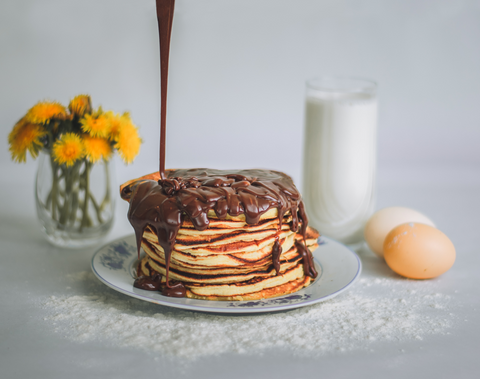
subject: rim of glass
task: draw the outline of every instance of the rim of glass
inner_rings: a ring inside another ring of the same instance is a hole
[[[329,75],[325,75],[312,78],[306,81],[306,85],[307,89],[311,89],[316,91],[329,92],[356,93],[375,93],[377,89],[378,85],[376,81],[366,78],[353,76]]]

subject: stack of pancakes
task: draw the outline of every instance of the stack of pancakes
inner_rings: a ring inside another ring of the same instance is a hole
[[[258,225],[246,225],[244,217],[229,217],[225,220],[210,218],[210,227],[204,231],[197,231],[190,221],[185,221],[180,229],[171,255],[169,280],[181,281],[187,289],[187,296],[192,298],[214,300],[247,300],[262,299],[292,293],[310,284],[311,278],[304,274],[302,258],[295,245],[295,240],[304,239],[301,235],[290,230],[291,215],[284,216],[281,230],[278,230],[279,223],[275,208],[263,215]],[[142,248],[147,254],[141,261],[139,269],[141,275],[151,276],[155,273],[166,274],[164,253],[152,228],[147,227],[142,238]],[[280,257],[280,269],[278,275],[273,265],[272,252],[277,237],[282,250]],[[311,228],[307,228],[306,246],[312,251],[317,247],[318,233]]]
[[[299,232],[292,231],[292,216],[288,211],[280,222],[277,209],[272,208],[261,215],[259,223],[252,225],[247,223],[244,215],[234,216],[229,215],[224,219],[219,219],[213,210],[208,212],[209,226],[204,230],[197,230],[189,219],[185,217],[176,236],[171,254],[168,277],[170,282],[182,282],[186,289],[186,297],[209,300],[258,300],[288,294],[299,290],[309,285],[314,279],[304,273],[303,256],[295,244],[304,243],[311,252],[318,247],[317,241],[319,233],[307,226],[305,241]],[[160,274],[164,283],[166,275],[166,263],[164,250],[160,244],[154,228],[147,224],[140,244],[146,254],[139,264],[137,271],[139,276],[153,277]],[[281,253],[279,257],[274,257],[275,251],[279,252],[281,246]],[[280,263],[276,270],[274,260]]]

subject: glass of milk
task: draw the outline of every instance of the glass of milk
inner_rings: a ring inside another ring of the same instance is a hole
[[[311,225],[319,230],[321,234],[357,248],[362,241],[364,225],[374,210],[375,194],[377,119],[378,108],[376,83],[370,80],[347,77],[332,77],[315,78],[306,83],[305,135],[303,171],[303,195]]]

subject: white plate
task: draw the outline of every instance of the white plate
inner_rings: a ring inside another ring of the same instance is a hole
[[[115,290],[127,295],[143,300],[162,305],[190,310],[220,313],[253,313],[279,311],[302,307],[330,299],[344,291],[352,285],[359,276],[362,268],[360,259],[353,251],[336,241],[322,236],[319,241],[320,245],[313,253],[319,275],[311,285],[295,293],[270,299],[255,301],[213,301],[184,298],[176,298],[163,296],[160,292],[143,290],[133,287],[137,257],[134,234],[112,242],[104,246],[95,253],[92,259],[92,269],[95,275],[105,284]]]

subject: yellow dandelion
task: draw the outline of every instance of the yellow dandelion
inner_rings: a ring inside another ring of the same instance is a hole
[[[92,115],[86,114],[84,118],[80,120],[82,126],[82,130],[87,133],[94,137],[100,137],[105,138],[109,136],[110,132],[111,124],[109,115],[107,113],[103,113],[103,111],[100,107],[99,110]]]
[[[109,138],[112,140],[116,141],[118,138],[120,131],[122,127],[125,122],[130,122],[131,124],[131,120],[130,117],[128,113],[124,113],[123,115],[115,114],[111,111],[107,113],[110,120],[111,127],[110,130]]]
[[[83,144],[81,138],[77,134],[73,133],[67,133],[63,135],[62,134],[61,138],[54,143],[52,151],[55,161],[60,164],[64,164],[68,167],[73,165],[76,161],[84,157],[85,153]]]
[[[8,137],[8,141],[10,146],[9,149],[13,160],[17,162],[26,162],[26,152],[29,151],[33,158],[37,157],[43,145],[40,139],[47,134],[45,128],[39,125],[29,122],[23,117],[13,128]]]
[[[82,94],[82,95],[75,96],[70,102],[68,108],[73,115],[78,117],[82,117],[86,114],[92,113],[91,99],[89,95]]]
[[[84,149],[86,158],[91,162],[94,163],[98,161],[103,158],[104,160],[108,160],[111,156],[112,152],[112,148],[108,140],[98,137],[93,137],[86,135],[83,138]]]
[[[118,150],[119,154],[126,164],[133,162],[134,158],[139,154],[140,146],[142,141],[138,134],[138,130],[132,122],[124,122],[121,127],[114,147]]]
[[[46,101],[44,102],[40,102],[33,106],[27,113],[25,117],[27,121],[32,123],[39,124],[43,125],[49,123],[53,119],[65,119],[67,115],[66,107],[57,102],[50,102]]]

